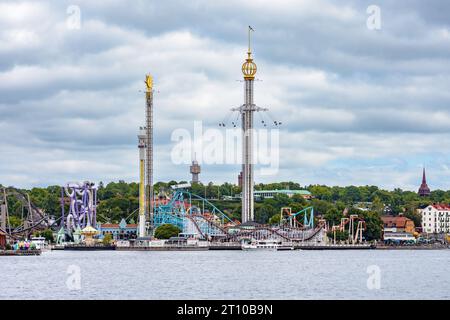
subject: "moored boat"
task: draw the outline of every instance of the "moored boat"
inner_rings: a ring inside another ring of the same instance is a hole
[[[281,242],[277,240],[272,239],[269,239],[265,240],[253,240],[250,242],[243,242],[241,245],[241,249],[244,250],[276,250],[281,246]]]

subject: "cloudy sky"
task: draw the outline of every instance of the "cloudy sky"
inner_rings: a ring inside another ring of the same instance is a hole
[[[265,0],[165,1],[2,1],[0,6],[0,184],[24,187],[43,186],[81,180],[104,181],[138,181],[137,128],[144,124],[144,76],[150,71],[155,77],[155,180],[189,180],[188,166],[172,163],[171,154],[175,144],[170,138],[175,129],[193,130],[194,121],[202,121],[204,128],[216,128],[243,99],[241,65],[245,57],[248,25],[254,27],[253,48],[259,81],[255,82],[255,103],[270,110],[268,116],[281,121],[279,170],[276,175],[256,176],[256,182],[291,180],[304,184],[351,185],[376,185],[390,189],[398,187],[415,191],[420,183],[422,165],[426,165],[430,188],[450,189],[450,3],[446,1],[350,1],[294,0],[270,1]],[[202,165],[201,181],[237,181],[238,165]],[[376,4],[381,10],[381,29],[375,30],[367,27],[367,7]],[[79,28],[75,25],[78,7],[81,18]]]

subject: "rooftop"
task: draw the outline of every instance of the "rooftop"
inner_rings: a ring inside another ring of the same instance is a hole
[[[434,209],[439,210],[446,211],[450,211],[450,206],[446,204],[433,204],[431,205]]]
[[[295,194],[307,195],[311,195],[311,193],[307,190],[295,190],[285,189],[281,189],[279,190],[255,190],[254,193],[280,193],[284,194],[288,193]]]
[[[382,216],[381,219],[382,220],[384,225],[389,228],[396,227],[404,228],[405,227],[407,222],[412,220],[406,217],[402,216]]]

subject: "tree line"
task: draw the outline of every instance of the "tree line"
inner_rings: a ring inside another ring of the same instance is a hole
[[[256,190],[304,189],[311,192],[313,199],[307,200],[298,194],[291,197],[281,194],[269,199],[262,199],[255,203],[255,220],[260,223],[277,223],[280,217],[281,207],[291,207],[293,213],[313,205],[316,217],[324,217],[330,225],[339,224],[340,220],[344,215],[344,210],[349,214],[357,214],[365,219],[368,226],[366,233],[366,238],[379,238],[381,230],[381,216],[385,214],[397,215],[402,214],[410,218],[415,222],[416,226],[420,226],[420,218],[417,214],[417,208],[425,206],[431,203],[450,203],[450,191],[434,190],[429,197],[421,197],[415,192],[402,190],[398,188],[391,191],[381,189],[376,186],[348,186],[344,187],[336,186],[314,185],[304,186],[294,182],[278,182],[280,183],[258,184],[254,185]],[[98,200],[97,214],[99,222],[108,222],[117,223],[123,218],[128,218],[128,222],[135,222],[139,205],[139,183],[120,181],[105,184],[101,181],[98,185]],[[200,183],[192,185],[191,192],[209,200],[232,219],[239,220],[241,212],[241,204],[238,199],[232,200],[227,196],[234,197],[242,191],[237,185],[226,183],[218,185],[211,182],[207,184]],[[50,186],[45,188],[33,188],[29,190],[22,190],[28,193],[32,202],[47,213],[58,218],[61,213],[61,204],[60,200],[61,192],[60,186]],[[20,225],[22,218],[27,214],[27,207],[11,194],[8,198],[8,207],[12,225]],[[186,181],[157,182],[154,187],[156,196],[170,196],[173,185],[186,183]],[[69,205],[66,203],[66,213]]]

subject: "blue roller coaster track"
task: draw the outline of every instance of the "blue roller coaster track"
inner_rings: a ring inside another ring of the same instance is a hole
[[[171,224],[177,226],[185,234],[193,234],[205,239],[210,239],[213,237],[225,236],[227,232],[221,227],[228,223],[235,224],[228,216],[206,199],[183,189],[175,191],[170,201],[167,204],[156,206],[153,221],[155,229],[159,226],[165,224]]]
[[[303,215],[303,227],[306,228],[314,228],[314,208],[311,206],[303,209],[298,212],[291,215],[292,218],[295,219],[300,215]],[[309,217],[308,215],[309,212]]]
[[[314,229],[314,209],[311,205],[293,214],[290,207],[282,208],[281,214],[280,225],[287,224],[293,227],[298,227],[308,229]],[[300,218],[303,217],[303,219]],[[287,212],[287,217],[286,215]]]

